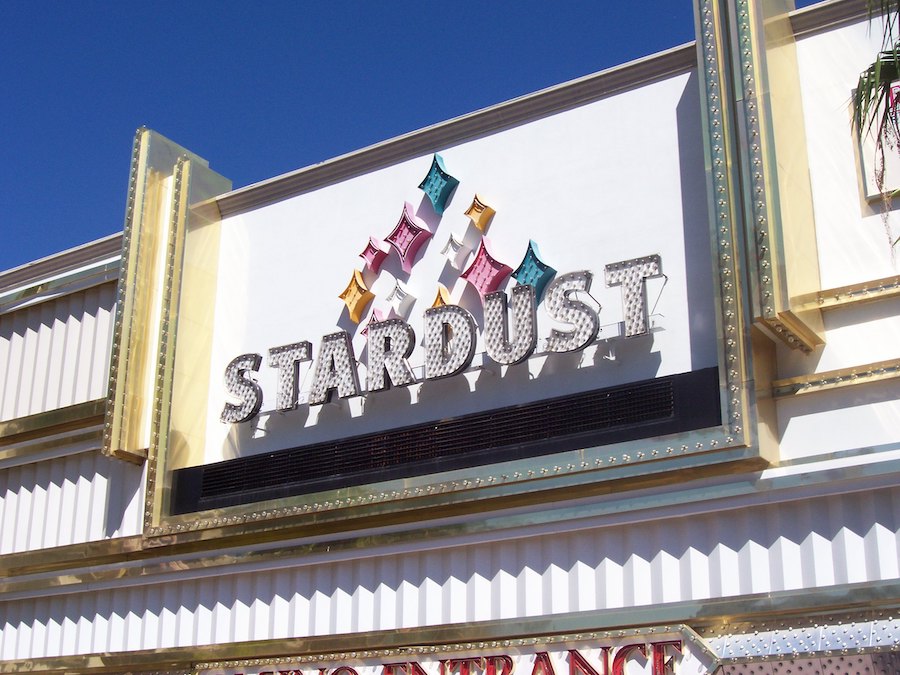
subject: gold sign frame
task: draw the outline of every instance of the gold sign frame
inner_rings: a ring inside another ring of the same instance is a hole
[[[705,152],[718,340],[721,423],[715,427],[664,437],[577,450],[517,461],[512,465],[489,465],[470,469],[464,478],[443,481],[419,477],[174,516],[169,512],[170,458],[178,449],[170,419],[187,395],[179,386],[179,373],[212,339],[203,315],[212,307],[221,218],[416,156],[496,128],[497,115],[474,114],[338,158],[248,190],[225,194],[227,181],[209,170],[204,160],[181,151],[166,171],[148,162],[145,142],[170,143],[146,130],[139,130],[133,160],[119,309],[112,366],[106,448],[110,454],[139,462],[142,456],[141,430],[146,429],[148,466],[144,534],[149,546],[180,542],[201,548],[219,542],[344,533],[389,525],[414,523],[512,507],[540,505],[766,466],[777,458],[777,447],[769,428],[772,403],[756,391],[768,384],[765,365],[772,348],[753,333],[751,317],[758,317],[760,285],[756,255],[748,252],[748,241],[760,236],[740,198],[743,177],[738,124],[747,121],[729,101],[734,95],[729,35],[746,2],[702,0],[696,4],[697,46],[681,48],[502,105],[508,127],[658,78],[661,72],[687,71],[698,61]],[[168,220],[146,207],[146,186],[162,178],[171,178]],[[133,407],[141,408],[140,393],[148,391],[147,360],[154,362],[151,425],[136,424]],[[153,227],[165,232],[165,255],[149,256],[135,240],[153,240]],[[156,303],[128,295],[146,287],[157,288]],[[158,348],[146,336],[155,316],[160,322]],[[760,58],[757,50],[769,48],[763,38],[741,59]],[[759,165],[769,170],[772,157],[760,154]],[[747,273],[758,282],[747,285],[740,280]],[[748,36],[757,29],[747,20]],[[754,365],[754,350],[763,357]]]

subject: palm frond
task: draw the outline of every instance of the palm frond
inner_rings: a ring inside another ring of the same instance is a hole
[[[884,22],[881,35],[881,49],[873,64],[861,73],[853,100],[853,121],[862,134],[870,132],[874,123],[879,121],[876,135],[880,135],[886,129],[884,125],[894,119],[889,104],[891,100],[891,82],[896,81],[900,72],[900,43],[897,36],[900,31],[900,0],[867,0],[870,23],[876,16],[881,16]]]
[[[888,221],[892,200],[900,194],[900,190],[889,193],[885,190],[886,146],[893,152],[897,151],[900,138],[900,125],[898,121],[898,109],[900,103],[893,95],[892,84],[900,79],[900,0],[867,0],[869,24],[879,14],[883,19],[881,48],[875,60],[860,76],[853,97],[853,122],[861,137],[870,134],[874,135],[876,162],[874,173],[875,183],[881,195],[883,205],[882,218],[893,258],[894,247],[900,242],[900,238],[893,239]]]
[[[881,16],[883,21],[881,49],[875,60],[860,76],[853,97],[853,122],[860,135],[874,134],[877,151],[883,153],[883,146],[887,134],[894,138],[900,137],[897,116],[891,89],[892,83],[900,79],[900,41],[897,36],[900,32],[900,0],[868,0],[868,14],[870,22],[877,16]]]
[[[900,19],[900,0],[867,0],[868,18],[870,22],[876,16],[883,16],[885,23],[882,35],[882,49],[885,49],[894,42],[892,37]]]
[[[860,76],[854,95],[853,103],[854,123],[861,134],[870,133],[874,124],[876,136],[880,136],[885,130],[885,125],[890,124],[897,128],[897,120],[891,105],[891,84],[900,78],[900,43],[895,43],[890,49],[879,53],[876,59]]]

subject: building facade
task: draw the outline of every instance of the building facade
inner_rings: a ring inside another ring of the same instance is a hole
[[[849,103],[857,78],[879,47],[862,2],[837,0],[796,12],[755,0],[696,0],[697,41],[235,191],[201,158],[146,128],[136,132],[124,232],[0,274],[0,672],[102,672],[303,673],[310,675],[655,675],[900,672],[900,387],[900,283],[893,244],[899,234],[892,209],[872,186],[879,158],[851,129]],[[884,186],[900,187],[889,160]]]

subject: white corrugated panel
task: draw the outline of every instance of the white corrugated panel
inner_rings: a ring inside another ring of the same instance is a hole
[[[142,467],[106,457],[98,449],[62,457],[0,470],[0,555],[141,533],[143,483]]]
[[[106,397],[116,291],[115,284],[109,283],[0,315],[0,421],[25,416],[100,398]]]
[[[897,550],[900,489],[886,489],[569,532],[380,555],[372,554],[335,562],[317,558],[278,562],[287,567],[228,575],[217,569],[196,578],[15,601],[0,605],[2,659],[185,646],[251,640],[333,634],[643,606],[797,589],[808,589],[850,582],[892,580],[899,577]]]

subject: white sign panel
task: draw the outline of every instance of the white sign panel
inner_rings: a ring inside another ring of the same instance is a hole
[[[715,317],[699,115],[687,73],[511,128],[493,133],[226,218],[222,223],[204,462],[211,462],[401,427],[711,367],[717,364]]]

